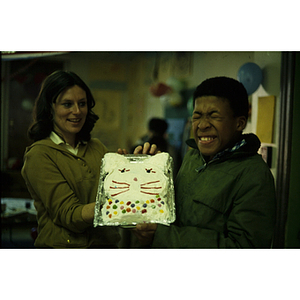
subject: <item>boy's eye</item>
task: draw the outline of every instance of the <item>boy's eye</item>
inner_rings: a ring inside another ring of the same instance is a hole
[[[197,115],[198,116],[193,116],[192,118],[192,122],[195,122],[201,120],[201,116]]]
[[[211,116],[212,119],[217,119],[221,118],[220,114],[218,113],[212,113]]]

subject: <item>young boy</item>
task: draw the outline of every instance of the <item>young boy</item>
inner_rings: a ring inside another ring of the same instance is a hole
[[[194,139],[187,140],[187,144],[191,147],[184,159],[175,182],[176,212],[176,222],[170,226],[166,226],[158,224],[139,224],[134,231],[142,244],[157,248],[270,248],[275,224],[275,211],[276,207],[274,179],[267,165],[257,152],[261,143],[255,134],[242,134],[247,123],[249,106],[247,93],[243,85],[234,79],[223,77],[216,77],[204,81],[196,89],[194,93],[194,108],[192,122]]]

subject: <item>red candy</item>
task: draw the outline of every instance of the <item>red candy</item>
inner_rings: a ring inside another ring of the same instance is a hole
[[[129,200],[126,204],[126,205],[130,205],[131,203]]]
[[[146,213],[147,211],[148,210],[144,209],[140,212],[142,213]]]

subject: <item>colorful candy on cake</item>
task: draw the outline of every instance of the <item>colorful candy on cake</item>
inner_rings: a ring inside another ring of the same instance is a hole
[[[147,155],[122,155],[114,153],[107,153],[103,158],[97,197],[96,201],[94,226],[113,225],[134,225],[145,222],[168,224],[174,222],[175,218],[174,190],[172,168],[172,159],[168,153],[160,153],[153,156]]]

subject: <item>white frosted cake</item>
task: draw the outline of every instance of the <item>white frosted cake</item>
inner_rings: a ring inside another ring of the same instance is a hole
[[[175,217],[174,190],[172,168],[172,159],[168,153],[160,153],[153,156],[147,155],[122,155],[114,153],[108,153],[103,157],[95,211],[94,226],[113,225],[134,225],[145,222],[168,224],[175,221]]]

